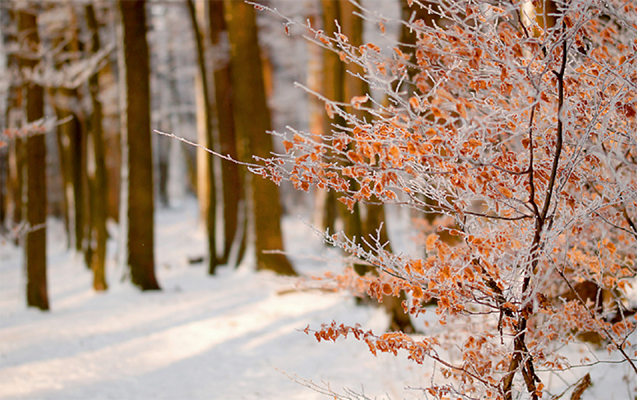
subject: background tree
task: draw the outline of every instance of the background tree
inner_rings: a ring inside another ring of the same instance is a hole
[[[215,148],[213,137],[213,107],[211,103],[210,84],[208,80],[208,73],[206,63],[206,54],[205,35],[203,31],[204,27],[198,21],[198,14],[194,0],[188,0],[187,4],[197,47],[198,78],[196,82],[198,138],[200,144],[209,149]],[[208,274],[214,274],[218,262],[216,252],[216,211],[215,172],[213,166],[213,156],[200,148],[197,151],[197,185],[198,197],[202,218],[205,222],[208,240]],[[200,19],[204,20],[205,11],[200,10]],[[202,1],[201,8],[206,5]]]
[[[80,253],[86,254],[87,215],[88,197],[86,171],[87,139],[86,118],[82,105],[82,98],[79,85],[84,82],[75,84],[66,79],[61,79],[49,84],[48,92],[57,117],[60,122],[57,128],[58,153],[62,179],[64,186],[62,190],[65,222],[70,246]],[[52,12],[57,12],[59,17],[64,18],[65,24],[49,24],[47,37],[51,43],[49,51],[55,61],[55,69],[62,74],[64,69],[80,61],[83,44],[79,40],[80,30],[77,13],[74,3],[68,3],[55,6]],[[91,264],[86,260],[87,268]]]
[[[7,185],[3,187],[7,192],[7,224],[9,230],[22,222],[23,201],[24,159],[25,144],[23,139],[20,135],[16,135],[6,148],[1,150],[6,156],[6,173]],[[11,129],[17,132],[22,126],[23,120],[23,95],[22,84],[13,80],[7,90],[5,120],[6,128]],[[2,32],[3,46],[8,49],[14,44],[18,42],[17,15],[17,10],[11,9],[5,9],[1,14],[3,26]],[[19,57],[15,52],[7,51],[7,71],[19,70]]]
[[[345,204],[336,202],[337,194],[331,189],[326,200],[325,225],[331,232],[335,232],[334,222],[338,213],[343,223],[343,230],[346,236],[355,240],[363,247],[368,248],[367,243],[372,243],[376,240],[386,246],[385,250],[391,253],[386,224],[382,230],[385,218],[383,204],[376,197],[366,204],[358,203],[350,210]],[[367,101],[369,88],[364,79],[365,71],[361,65],[343,58],[333,49],[325,48],[323,52],[323,94],[326,98],[343,103]],[[363,20],[353,13],[360,11],[355,3],[329,0],[323,0],[323,26],[326,35],[345,34],[353,47],[363,46]],[[403,293],[399,298],[386,298],[383,303],[390,316],[390,329],[411,332],[415,331],[409,316],[403,309],[401,304],[405,297]],[[369,120],[371,116],[358,105],[345,107],[346,113],[356,117],[356,120],[347,119],[338,113],[332,112],[332,118],[325,118],[323,133],[341,131],[348,126],[354,126],[353,121]],[[375,272],[372,265],[358,262],[353,265],[358,274],[363,275]],[[357,185],[353,179],[351,184]]]
[[[88,181],[90,189],[89,194],[90,202],[89,206],[90,214],[90,236],[92,240],[88,244],[90,250],[90,265],[94,275],[93,286],[96,291],[107,290],[105,271],[107,232],[106,228],[108,188],[102,120],[102,104],[98,97],[99,93],[99,76],[97,72],[90,76],[88,83],[92,106],[92,110],[88,134],[90,146],[87,164]],[[91,34],[90,52],[94,54],[100,50],[99,26],[93,4],[86,4],[85,11],[87,24]]]
[[[150,94],[149,57],[148,44],[146,38],[146,1],[132,1],[120,0],[118,4],[121,13],[123,32],[123,60],[124,70],[119,72],[124,74],[125,105],[121,110],[121,138],[123,145],[127,147],[122,161],[126,163],[127,179],[121,183],[127,186],[127,237],[128,263],[130,267],[132,282],[143,290],[160,290],[159,286],[155,277],[154,252],[154,208],[153,171],[150,114]]]
[[[46,159],[46,147],[44,135],[38,124],[42,124],[44,115],[44,90],[42,86],[28,79],[25,74],[23,78],[23,85],[25,104],[26,123],[30,125],[27,130],[26,156],[27,176],[27,196],[26,219],[28,226],[25,245],[25,254],[27,277],[27,305],[45,310],[49,310],[46,269],[47,254],[46,249],[46,221],[47,209],[46,172],[41,162]],[[33,10],[21,9],[18,12],[18,30],[20,34],[20,53],[19,58],[21,70],[24,74],[36,67],[39,61],[40,41],[36,16]]]
[[[228,36],[224,15],[224,3],[220,1],[208,2],[208,16],[210,28],[210,38],[213,53],[214,85],[219,144],[219,153],[227,155],[238,160],[237,143],[237,138],[235,130],[232,97],[232,82]],[[234,163],[221,162],[221,173],[223,185],[223,195],[224,249],[220,263],[227,264],[233,245],[236,241],[237,251],[235,261],[238,265],[245,249],[246,238],[245,197],[243,185],[236,183],[246,181],[239,166]],[[242,222],[239,217],[241,211],[244,217]]]
[[[240,159],[244,160],[250,155],[261,157],[269,157],[273,149],[271,136],[266,133],[271,127],[269,111],[267,107],[262,63],[253,6],[240,2],[225,0],[224,4],[231,48],[232,84],[234,118]],[[262,179],[252,179],[252,186],[255,222],[257,269],[268,269],[281,274],[290,275],[296,274],[286,256],[282,254],[263,253],[269,250],[283,250],[283,241],[281,229],[281,208],[277,187]],[[259,199],[268,199],[267,203]]]

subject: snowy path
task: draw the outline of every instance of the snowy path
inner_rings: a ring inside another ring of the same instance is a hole
[[[357,390],[364,383],[366,393],[404,398],[403,384],[392,377],[404,374],[414,382],[413,367],[403,360],[404,370],[397,371],[397,360],[390,356],[377,358],[367,353],[365,345],[352,340],[333,344],[318,343],[298,330],[309,324],[315,326],[333,319],[377,328],[385,325],[385,316],[378,310],[356,307],[345,295],[303,292],[276,293],[293,285],[290,281],[267,273],[254,273],[246,269],[231,271],[223,266],[216,277],[206,277],[204,266],[188,266],[187,257],[203,253],[204,241],[196,228],[196,207],[191,204],[180,210],[162,210],[157,217],[157,253],[158,277],[164,291],[152,293],[141,293],[129,284],[120,282],[122,271],[109,264],[109,291],[98,295],[91,290],[91,274],[65,250],[60,226],[54,220],[49,229],[50,248],[49,285],[52,311],[45,313],[25,307],[20,250],[6,243],[0,246],[0,399],[311,399],[324,397],[286,377],[283,372],[319,382],[325,379],[338,391],[345,385]],[[306,231],[305,235],[292,235],[300,243],[314,243],[313,251],[321,251],[320,241],[301,223],[292,221],[294,227]]]

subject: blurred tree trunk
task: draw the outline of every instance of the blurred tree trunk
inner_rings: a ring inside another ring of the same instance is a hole
[[[213,149],[212,107],[205,59],[206,51],[202,26],[198,23],[197,11],[193,0],[187,0],[188,8],[197,47],[197,59],[199,74],[196,80],[197,112],[198,140],[200,145],[208,149]],[[213,167],[213,156],[202,149],[197,149],[197,189],[202,217],[206,223],[209,257],[208,274],[214,274],[218,263],[216,252],[216,206],[215,177]]]
[[[271,130],[271,122],[266,100],[262,61],[258,39],[254,6],[238,1],[224,0],[225,13],[231,47],[232,80],[234,119],[238,141],[238,150],[242,160],[246,161],[250,155],[269,157],[273,149],[272,137],[265,132]],[[283,240],[281,228],[281,208],[277,186],[265,179],[255,176],[252,180],[256,234],[257,269],[266,269],[287,275],[297,275],[286,256],[282,254],[265,254],[265,250],[283,250]]]
[[[414,21],[418,20],[422,20],[426,26],[433,27],[438,21],[438,15],[428,13],[428,8],[424,8],[417,4],[406,0],[400,0],[401,4],[401,13],[403,21],[410,21],[413,14],[414,16]],[[401,32],[399,41],[401,44],[401,50],[406,54],[414,54],[417,37],[417,32],[404,25],[401,26]],[[421,4],[426,7],[430,6],[435,7],[435,3],[424,1],[420,1]]]
[[[72,196],[73,191],[72,182],[72,174],[70,164],[70,157],[71,153],[69,149],[70,145],[64,126],[70,122],[59,124],[56,129],[56,135],[60,172],[62,183],[62,207],[65,231],[67,236],[67,248],[75,247],[75,234],[71,232],[71,225],[74,225],[74,218],[71,210],[74,210]],[[61,108],[57,106],[57,89],[51,88],[48,90],[51,107],[53,107],[58,121],[65,120],[64,113]]]
[[[46,262],[46,210],[47,206],[46,175],[46,144],[43,132],[37,132],[31,127],[28,133],[26,149],[27,177],[27,215],[28,231],[26,235],[25,256],[27,275],[27,306],[37,307],[44,311],[49,309],[47,289]],[[18,29],[20,33],[22,52],[27,50],[33,54],[20,54],[20,68],[34,68],[40,61],[33,55],[38,53],[40,45],[36,16],[28,10],[19,10],[18,15]],[[27,124],[44,118],[44,91],[43,87],[32,82],[24,82],[26,120]]]
[[[105,273],[105,267],[107,232],[106,227],[108,188],[107,181],[102,120],[102,105],[98,98],[99,88],[98,72],[90,76],[88,82],[92,105],[92,113],[90,121],[89,138],[92,145],[88,150],[89,158],[87,164],[87,171],[89,180],[90,216],[90,236],[93,240],[89,244],[91,251],[90,265],[93,272],[93,288],[97,291],[107,290],[107,285]],[[90,51],[93,55],[98,52],[100,48],[99,27],[94,8],[92,4],[87,4],[85,9],[87,24],[92,36]]]
[[[155,276],[154,255],[154,205],[152,149],[150,119],[150,82],[149,51],[146,36],[147,29],[146,24],[145,0],[131,1],[121,0],[118,2],[122,18],[124,65],[125,86],[120,89],[125,91],[125,107],[121,108],[122,118],[122,143],[127,146],[127,157],[123,157],[123,162],[127,162],[128,182],[121,182],[128,186],[127,220],[128,224],[128,265],[130,266],[132,282],[143,290],[160,290]]]
[[[168,175],[169,185],[172,189],[169,194],[169,199],[171,193],[178,200],[183,200],[186,193],[187,189],[191,187],[192,178],[188,169],[187,164],[188,162],[186,145],[189,149],[190,146],[180,141],[174,140],[170,140],[170,145],[168,157],[169,161]],[[179,109],[183,104],[179,90],[178,83],[178,68],[176,64],[176,43],[180,39],[178,35],[171,34],[168,39],[168,55],[167,59],[168,69],[170,76],[168,80],[168,87],[170,95],[168,98],[169,125],[172,132],[180,130],[182,126],[183,120],[182,114]]]
[[[61,173],[63,184],[63,208],[66,227],[70,245],[78,252],[86,251],[85,235],[87,224],[87,213],[86,208],[88,201],[86,169],[86,122],[82,111],[80,94],[78,88],[59,87],[49,88],[49,95],[57,117],[61,123],[57,129],[57,139]],[[70,24],[64,25],[52,40],[53,47],[58,50],[53,56],[56,68],[59,69],[79,59],[80,45],[76,12],[73,3],[61,4],[60,11],[67,11]]]
[[[535,37],[539,37],[543,34],[538,29],[533,27],[533,23],[528,19],[534,19],[538,26],[543,30],[547,30],[555,27],[559,11],[554,1],[550,0],[541,0],[522,4],[520,12],[521,18],[524,25],[531,30],[532,35]]]
[[[227,28],[224,18],[224,6],[222,1],[211,1],[208,6],[211,44],[213,48],[214,64],[214,80],[216,107],[216,113],[218,124],[218,133],[221,155],[228,155],[234,159],[238,159],[237,146],[237,140],[233,116],[234,114],[232,102],[232,79]],[[221,263],[227,263],[236,238],[238,248],[245,249],[246,234],[245,229],[239,230],[239,205],[245,206],[243,187],[239,182],[245,182],[241,168],[237,164],[222,160],[221,171],[223,186],[224,232],[225,243]],[[239,263],[243,255],[243,250],[240,250],[236,262]],[[244,232],[239,237],[235,237],[239,231]]]
[[[1,143],[0,146],[0,236],[3,236],[7,231],[7,217],[9,213],[9,148],[6,143]],[[7,103],[4,116],[4,125],[1,129],[8,129],[12,127],[9,124],[9,116],[10,102],[9,98],[14,91],[14,87],[11,83],[7,89]],[[10,35],[3,31],[2,38],[3,49],[7,48],[11,41],[15,41],[15,35]],[[7,55],[5,67],[5,71],[10,71],[11,63],[9,60],[11,56]],[[9,13],[0,16],[0,21],[10,22]]]
[[[50,97],[58,120],[62,122],[57,129],[61,173],[64,186],[64,201],[63,201],[66,226],[70,239],[68,244],[79,252],[83,251],[84,230],[85,226],[83,217],[85,213],[84,207],[85,195],[84,197],[85,144],[86,140],[80,120],[76,112],[79,104],[77,89],[54,88],[49,90]]]
[[[11,219],[12,225],[17,226],[23,221],[23,201],[24,179],[26,142],[21,138],[17,136],[10,144],[8,157],[9,173],[8,181],[9,191],[12,203],[12,212]],[[16,128],[20,125],[12,125]],[[19,239],[16,237],[16,245]]]
[[[356,236],[363,247],[368,251],[374,251],[376,246],[372,238],[378,238],[380,244],[386,244],[384,250],[391,252],[386,225],[377,233],[385,221],[384,206],[378,198],[374,197],[370,201],[382,204],[357,204],[353,213],[349,212],[344,204],[338,204],[345,221],[345,233],[350,237]],[[339,12],[341,32],[349,38],[349,43],[356,47],[363,46],[363,19],[353,14],[359,9],[356,5],[349,1],[339,2],[340,8]],[[364,77],[365,71],[363,67],[354,63],[347,63],[342,68],[342,83],[343,91],[342,98],[344,102],[349,102],[352,98],[368,94],[370,90],[368,84],[358,76]],[[402,307],[402,301],[407,299],[403,291],[400,297],[384,296],[382,304],[390,316],[390,329],[406,332],[415,332],[409,316]],[[370,119],[370,115],[363,110],[348,106],[346,111],[361,120]],[[354,268],[361,276],[375,270],[366,264],[355,264]],[[362,239],[370,243],[371,247],[366,245]],[[336,61],[341,62],[335,53]]]
[[[326,49],[323,55],[323,95],[328,99],[339,102],[347,101],[347,96],[351,94],[354,83],[348,79],[346,66],[337,53]],[[331,190],[328,195],[325,226],[333,230],[337,210],[343,222],[344,233],[351,238],[356,237],[359,241],[364,235],[359,203],[355,204],[352,212],[343,204],[336,201],[337,194]],[[353,31],[353,17],[346,14],[352,10],[347,6],[351,3],[335,0],[322,0],[324,32],[328,36],[333,37],[335,32],[340,32],[335,21],[337,20],[341,28],[350,25],[348,29],[352,35]],[[333,120],[325,119],[324,132],[329,135],[334,128],[331,124],[346,127],[346,122],[341,116],[335,115]],[[354,267],[359,274],[365,274],[365,267],[357,263]]]
[[[323,85],[322,71],[323,65],[323,49],[308,40],[307,45],[308,58],[307,67],[307,84],[309,89],[317,93],[321,93]],[[333,233],[334,226],[335,213],[332,213],[331,218],[327,218],[327,207],[328,191],[317,187],[314,190],[314,199],[312,223],[318,230],[325,231],[330,224],[330,232]],[[325,120],[325,111],[323,102],[314,96],[308,96],[308,116],[309,131],[318,138],[322,138],[324,134]],[[320,18],[320,12],[308,16],[308,20],[311,26],[318,28],[322,28],[322,22]],[[332,205],[337,205],[332,201]]]
[[[8,147],[4,143],[0,145],[0,237],[4,237],[7,233],[8,229],[6,225],[8,205]]]
[[[24,179],[24,159],[25,143],[19,136],[13,139],[6,150],[7,160],[7,197],[12,207],[6,210],[12,215],[7,215],[9,227],[16,226],[22,222]],[[6,127],[16,131],[21,128],[23,120],[23,93],[22,86],[17,82],[11,82],[7,92],[7,104],[5,112]],[[16,12],[8,7],[5,12],[0,13],[3,26],[2,32],[4,44],[9,45],[18,41]],[[8,53],[6,61],[8,70],[19,69],[19,59],[15,53]],[[15,236],[15,244],[19,244],[19,237]]]
[[[10,216],[12,225],[19,225],[22,221],[22,217],[24,182],[24,157],[25,145],[24,141],[21,137],[17,136],[9,143],[8,154],[8,163],[9,169],[7,179],[8,194],[12,205],[12,212]],[[22,126],[23,114],[23,110],[22,87],[13,83],[8,89],[7,110],[6,114],[7,118],[7,127],[14,130],[18,130]],[[19,62],[16,56],[9,54],[7,58],[9,64],[17,67]],[[19,242],[16,237],[16,244]]]
[[[322,94],[328,99],[339,102],[344,101],[344,84],[343,80],[344,66],[337,53],[324,48],[322,56],[323,60],[322,74]],[[321,4],[323,12],[323,28],[325,35],[332,37],[337,30],[335,21],[340,19],[340,11],[339,0],[321,0]],[[336,232],[335,225],[339,210],[336,193],[331,189],[327,194],[325,202],[325,210],[323,226],[331,232]],[[323,133],[326,135],[330,135],[333,129],[332,124],[342,126],[346,125],[345,121],[340,115],[335,115],[334,119],[324,118]],[[355,221],[358,216],[358,206],[355,204],[355,208],[349,217]],[[351,227],[347,228],[348,224],[345,220],[349,218],[342,218],[345,226],[345,232],[352,231]]]

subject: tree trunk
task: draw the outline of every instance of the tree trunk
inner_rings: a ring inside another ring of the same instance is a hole
[[[196,81],[197,85],[196,91],[197,95],[197,119],[199,144],[209,149],[213,149],[212,109],[205,59],[206,52],[202,28],[198,22],[194,0],[188,0],[187,3],[197,46],[197,56],[199,75]],[[218,263],[216,253],[216,206],[215,177],[213,167],[213,156],[202,149],[197,149],[198,165],[198,192],[202,216],[206,224],[208,239],[209,260],[208,273],[214,274]]]
[[[125,87],[120,89],[126,91],[126,103],[122,110],[122,141],[126,141],[128,148],[127,162],[128,166],[128,182],[121,182],[128,185],[128,265],[130,266],[132,282],[143,290],[160,290],[155,276],[154,263],[154,205],[152,149],[150,121],[150,90],[149,52],[146,37],[146,27],[145,0],[132,1],[120,0],[119,4],[123,26],[123,42]]]
[[[19,137],[9,142],[8,150],[6,148],[7,164],[7,198],[10,203],[11,207],[7,209],[8,227],[16,226],[22,222],[23,200],[23,188],[24,156],[25,146],[24,141]],[[19,83],[15,82],[8,87],[7,94],[7,104],[5,112],[6,128],[17,130],[21,127],[23,120],[23,90]],[[0,22],[7,28],[11,26],[15,29],[2,29],[2,39],[5,45],[17,42],[17,34],[16,29],[17,23],[16,12],[9,8],[6,12],[0,13]],[[11,70],[11,68],[19,68],[20,61],[16,54],[9,53],[6,60],[7,70]],[[16,235],[14,243],[19,244],[19,239]]]
[[[92,146],[88,150],[90,157],[87,163],[87,170],[90,188],[89,196],[90,200],[90,218],[91,235],[93,239],[89,245],[92,249],[90,264],[93,274],[93,288],[97,291],[107,290],[107,285],[105,273],[105,267],[107,232],[106,227],[108,189],[106,172],[105,153],[102,122],[102,105],[98,98],[99,88],[98,72],[89,77],[89,89],[93,108],[90,122],[91,128],[88,133]],[[88,27],[92,34],[91,53],[96,54],[100,48],[100,42],[98,30],[98,24],[93,5],[88,3],[85,8],[87,23]]]
[[[64,186],[65,219],[67,224],[70,245],[78,252],[83,252],[84,230],[85,226],[83,217],[85,213],[84,206],[85,197],[83,194],[85,190],[84,184],[85,156],[85,137],[81,123],[77,114],[79,100],[77,90],[64,88],[49,89],[50,97],[58,120],[65,121],[58,126],[58,141],[61,173]]]
[[[357,204],[358,209],[349,215],[349,222],[350,230],[345,232],[350,236],[357,235],[363,247],[369,251],[376,250],[372,238],[378,238],[381,244],[386,244],[384,250],[391,252],[386,225],[382,227],[379,235],[377,231],[385,221],[384,204]],[[340,3],[340,22],[342,31],[349,39],[350,44],[356,47],[363,45],[363,20],[353,13],[358,10],[355,4],[346,1]],[[348,103],[353,97],[362,96],[370,92],[368,84],[356,75],[364,76],[365,72],[363,67],[354,63],[347,63],[343,71],[343,100]],[[384,296],[382,305],[391,317],[389,329],[393,331],[399,330],[408,333],[415,331],[409,316],[402,307],[402,301],[406,299],[406,294],[402,291],[400,297]],[[354,115],[360,120],[367,118],[369,120],[371,116],[363,110],[351,107],[346,107],[347,112]],[[369,265],[355,264],[354,269],[363,276],[373,270]],[[380,199],[372,197],[371,202],[381,203]],[[343,204],[338,204],[342,211],[347,212]],[[364,244],[363,239],[370,243],[371,247]],[[366,212],[363,219],[363,207]]]
[[[47,289],[46,262],[46,210],[47,204],[46,193],[46,147],[44,134],[29,129],[26,148],[27,177],[27,215],[28,231],[26,236],[25,253],[27,276],[27,306],[37,307],[44,311],[49,309]],[[44,91],[43,87],[32,82],[24,82],[26,117],[27,124],[44,118]],[[20,10],[18,16],[18,29],[26,43],[22,43],[21,48],[35,50],[39,49],[40,43],[35,15],[25,10]],[[20,68],[32,68],[36,66],[39,60],[22,56],[20,60]]]
[[[238,147],[243,160],[249,155],[269,157],[273,149],[272,137],[265,132],[271,129],[270,114],[267,106],[262,63],[253,6],[239,1],[224,0],[231,50],[234,120],[239,143]],[[256,235],[257,269],[269,269],[280,274],[297,275],[286,256],[282,254],[265,254],[265,250],[283,250],[283,240],[281,228],[281,208],[278,189],[272,182],[255,176],[252,185],[254,204]]]
[[[17,137],[9,143],[7,151],[7,197],[11,203],[11,208],[7,210],[9,222],[9,227],[16,226],[22,222],[23,218],[23,201],[24,181],[25,153],[26,144],[22,138]],[[11,86],[8,91],[7,111],[6,115],[7,127],[11,129],[20,129],[23,119],[23,98],[22,87],[18,86]],[[8,55],[8,61],[12,63],[18,63],[16,56]],[[18,244],[18,237],[15,237],[15,243]]]
[[[4,237],[8,231],[7,226],[5,225],[7,217],[8,201],[8,147],[3,144],[0,144],[0,237]]]
[[[233,116],[234,114],[232,103],[232,80],[229,47],[226,24],[224,18],[224,6],[222,1],[211,1],[208,6],[211,42],[214,54],[214,82],[220,153],[238,160],[237,141]],[[223,186],[224,232],[224,248],[221,263],[227,263],[233,243],[238,231],[238,221],[239,206],[244,198],[243,185],[236,183],[245,181],[242,171],[237,164],[222,160],[221,171]],[[244,234],[237,238],[239,248],[245,248],[245,242],[246,238],[244,229]],[[242,252],[238,255],[237,262],[242,258]]]
[[[437,15],[428,13],[428,8],[424,8],[416,3],[411,3],[407,0],[400,0],[401,4],[402,16],[402,21],[409,21],[415,12],[414,21],[422,19],[426,26],[433,27],[435,23],[439,22]],[[406,54],[414,54],[417,37],[417,32],[407,26],[402,25],[400,38],[399,41],[401,44],[401,50]],[[435,7],[435,3],[424,1],[419,2],[426,7],[430,6]]]
[[[339,58],[338,54],[330,50],[324,49],[322,56],[323,60],[322,77],[323,95],[330,100],[340,102],[344,101],[344,81],[343,83],[344,66]],[[335,20],[340,20],[340,1],[336,0],[321,0],[323,12],[323,30],[327,36],[332,37],[337,30]],[[325,216],[323,222],[324,227],[335,233],[335,224],[340,208],[337,201],[337,194],[333,191],[329,191],[325,203]],[[345,126],[345,120],[337,114],[334,119],[324,118],[323,134],[330,135],[333,129],[332,124]],[[341,212],[344,222],[348,216]],[[354,213],[357,213],[358,205],[355,205]]]

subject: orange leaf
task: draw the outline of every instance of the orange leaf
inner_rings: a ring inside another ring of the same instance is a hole
[[[500,186],[497,187],[498,191],[503,195],[508,198],[512,198],[513,196],[513,195],[512,191],[505,187],[500,185]]]
[[[426,248],[429,252],[430,251],[435,247],[435,243],[436,243],[438,239],[438,235],[437,235],[434,233],[433,233],[429,235],[428,236],[426,240]]]
[[[367,102],[369,98],[368,97],[366,93],[365,95],[361,96],[355,96],[351,99],[350,103],[352,104],[355,109],[360,109],[361,105],[366,102]]]

